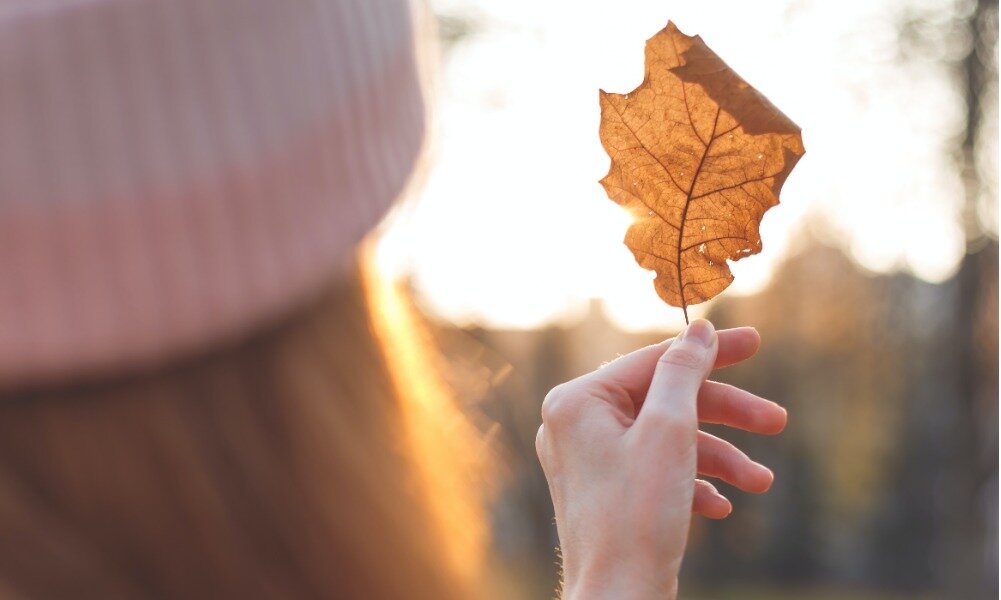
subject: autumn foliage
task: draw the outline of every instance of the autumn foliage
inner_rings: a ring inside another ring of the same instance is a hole
[[[799,127],[728,67],[699,37],[686,36],[671,22],[646,43],[645,78],[638,88],[624,95],[599,91],[601,110],[600,140],[612,160],[609,173],[600,181],[611,199],[628,209],[635,218],[624,239],[640,266],[656,272],[655,287],[663,301],[683,309],[687,320],[687,306],[708,300],[723,291],[734,279],[727,262],[760,252],[762,245],[758,227],[765,211],[779,202],[779,189],[804,151]]]

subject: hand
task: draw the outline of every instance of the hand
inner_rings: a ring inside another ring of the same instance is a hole
[[[760,337],[752,327],[715,332],[709,321],[696,320],[673,340],[638,350],[552,390],[542,404],[543,423],[535,441],[553,500],[563,560],[564,596],[567,600],[674,598],[692,511],[717,519],[726,517],[733,507],[708,481],[696,479],[696,473],[723,480],[745,491],[760,493],[770,488],[774,474],[727,442],[698,430],[698,421],[723,424],[758,433],[776,434],[786,426],[786,411],[774,403],[728,385],[705,380],[711,370],[750,358],[760,346]]]

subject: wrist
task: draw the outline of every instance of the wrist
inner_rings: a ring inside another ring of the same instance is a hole
[[[651,586],[645,582],[637,581],[610,581],[589,581],[567,582],[564,589],[563,600],[677,600],[677,578],[672,584]]]
[[[677,599],[678,583],[678,564],[656,568],[640,568],[634,563],[619,560],[619,564],[592,564],[578,568],[569,568],[564,562],[563,600],[673,600]]]

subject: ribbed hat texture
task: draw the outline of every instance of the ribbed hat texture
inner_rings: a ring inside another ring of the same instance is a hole
[[[347,266],[360,239],[378,222],[406,182],[422,144],[425,116],[410,10],[404,0],[8,0],[0,5],[0,385],[107,372],[153,363],[218,342],[289,310]]]

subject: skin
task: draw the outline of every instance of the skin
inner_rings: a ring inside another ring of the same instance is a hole
[[[738,363],[756,354],[761,338],[753,327],[715,331],[708,321],[696,320],[675,339],[635,351],[552,390],[544,400],[536,447],[551,490],[563,560],[565,600],[617,599],[636,600],[674,598],[692,511],[713,519],[724,519],[732,510],[731,503],[699,475],[721,479],[746,492],[761,493],[769,489],[774,477],[769,469],[755,462],[730,443],[699,430],[699,422],[721,424],[761,434],[777,434],[786,426],[787,412],[776,404],[734,387],[706,380],[712,369]]]

